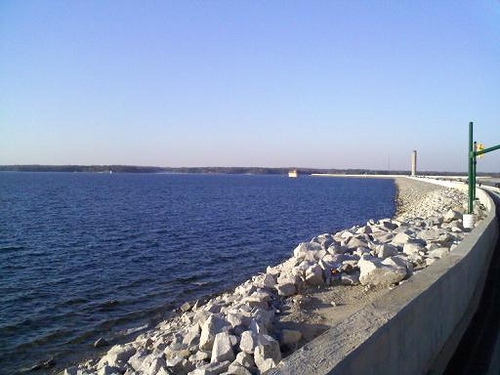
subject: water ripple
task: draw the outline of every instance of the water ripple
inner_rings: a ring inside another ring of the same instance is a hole
[[[195,299],[228,288],[288,256],[296,244],[320,233],[337,230],[374,218],[392,216],[395,187],[391,180],[289,178],[278,176],[146,175],[65,173],[0,173],[0,373],[13,374],[53,355],[59,367],[93,352],[92,342],[100,336],[118,342],[128,335],[134,335],[170,315],[173,309],[185,301]]]

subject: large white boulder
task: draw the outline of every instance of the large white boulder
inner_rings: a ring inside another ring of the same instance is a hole
[[[230,324],[223,319],[215,315],[211,315],[205,322],[202,327],[199,348],[203,350],[208,350],[212,349],[215,338],[217,334],[228,329]]]
[[[211,362],[216,362],[233,361],[235,358],[229,333],[227,332],[223,332],[216,334],[215,338],[212,351]]]
[[[388,257],[394,256],[398,254],[398,248],[388,243],[384,243],[382,244],[377,246],[376,249],[376,254],[379,258],[383,258],[384,259]]]
[[[99,368],[103,367],[107,365],[111,367],[121,368],[120,369],[124,368],[124,364],[135,354],[136,348],[131,344],[127,344],[125,345],[117,345],[112,347],[107,353],[99,362],[97,366]]]
[[[323,285],[324,283],[323,275],[323,271],[319,264],[315,264],[309,267],[308,267],[305,273],[305,279],[307,284],[312,285]]]
[[[258,340],[258,344],[256,348],[255,347],[254,358],[258,368],[262,371],[261,366],[267,359],[271,359],[276,366],[281,360],[281,353],[279,343],[272,337],[268,335],[260,335]]]
[[[223,373],[227,371],[231,363],[231,362],[227,361],[219,363],[217,362],[207,364],[200,367],[188,373],[188,375],[218,375]]]
[[[255,332],[251,330],[247,330],[242,333],[240,341],[240,347],[241,351],[245,352],[250,354],[254,352],[256,347],[258,343],[258,337]]]
[[[256,366],[254,360],[253,355],[244,351],[242,351],[237,354],[235,361],[236,362],[242,365],[243,367],[248,368],[253,368]]]
[[[445,223],[449,223],[456,220],[462,219],[463,215],[459,212],[451,209],[450,210],[446,212],[443,219]]]
[[[312,261],[316,260],[317,256],[318,253],[323,250],[323,248],[319,243],[315,242],[303,242],[305,243],[301,243],[294,249],[293,254],[295,258],[308,260]]]
[[[394,234],[390,232],[382,231],[376,231],[371,234],[372,238],[379,243],[386,243],[392,241],[393,237],[394,239]]]
[[[403,249],[403,253],[408,254],[417,254],[422,251],[423,252],[427,252],[427,248],[420,243],[416,242],[408,242],[404,244]]]
[[[276,280],[274,276],[270,274],[265,274],[263,281],[264,286],[271,288],[275,286],[276,282]]]
[[[360,275],[359,280],[362,285],[387,286],[398,282],[404,279],[407,275],[407,271],[405,267],[393,266],[381,263],[380,259],[364,257],[358,261],[358,266],[360,269]]]
[[[413,265],[411,261],[406,255],[402,254],[394,256],[383,259],[382,264],[395,267],[399,267],[406,268],[406,278],[410,278],[413,273]]]
[[[359,272],[355,272],[351,274],[348,274],[342,273],[341,278],[341,283],[344,285],[357,285],[360,283],[359,280],[360,273]]]
[[[403,245],[410,241],[411,237],[410,235],[404,232],[399,232],[401,233],[397,233],[395,237],[392,239],[392,243],[396,245]]]
[[[355,249],[359,247],[367,247],[368,242],[366,240],[356,237],[351,237],[348,242],[347,245],[349,249]]]

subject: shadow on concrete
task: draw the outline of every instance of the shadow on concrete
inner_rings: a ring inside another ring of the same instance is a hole
[[[444,372],[445,375],[478,374],[487,374],[491,364],[496,358],[495,347],[499,336],[500,326],[500,237],[497,241],[496,249],[493,254],[486,278],[485,285],[478,308],[472,319],[453,356],[447,366]],[[500,220],[500,197],[490,193],[496,205],[497,217],[497,221]]]

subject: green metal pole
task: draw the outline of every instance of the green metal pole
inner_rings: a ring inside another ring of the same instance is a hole
[[[476,193],[477,175],[476,171],[477,163],[477,159],[475,151],[477,150],[477,143],[478,142],[474,141],[473,146],[474,153],[473,154],[473,181],[474,181],[472,189],[472,196],[473,200],[476,200]]]
[[[469,139],[468,162],[468,213],[471,214],[473,213],[473,194],[472,187],[474,182],[473,179],[473,155],[474,151],[473,148],[473,122],[469,122]]]
[[[500,145],[495,145],[497,146],[494,146],[487,148],[482,151],[476,153],[476,155],[482,155],[496,150],[500,149]]]

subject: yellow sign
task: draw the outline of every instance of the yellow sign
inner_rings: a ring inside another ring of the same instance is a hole
[[[484,150],[484,145],[481,143],[477,143],[476,148],[476,152],[479,152]],[[484,157],[484,154],[480,154],[482,155],[479,155],[476,157],[480,158]]]

